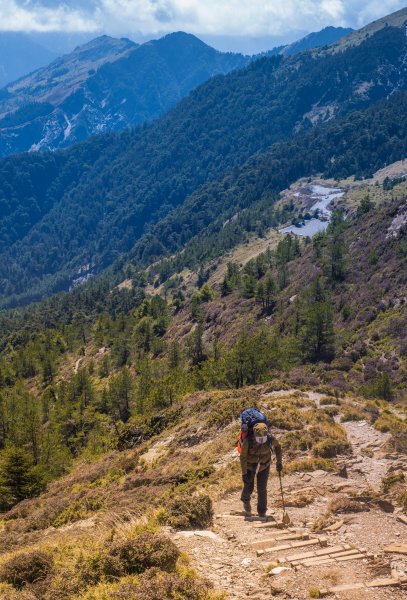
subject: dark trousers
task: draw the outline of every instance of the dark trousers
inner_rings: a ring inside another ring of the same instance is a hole
[[[257,512],[261,514],[266,513],[267,509],[267,485],[270,469],[269,467],[257,473]],[[255,470],[248,470],[246,476],[243,477],[244,485],[241,496],[241,501],[246,502],[250,501],[254,488],[256,474]]]

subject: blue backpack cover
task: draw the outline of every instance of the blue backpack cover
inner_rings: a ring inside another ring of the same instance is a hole
[[[241,427],[242,431],[248,431],[252,430],[254,425],[257,423],[265,423],[268,427],[269,425],[267,417],[260,411],[254,408],[249,408],[242,411],[241,416]]]

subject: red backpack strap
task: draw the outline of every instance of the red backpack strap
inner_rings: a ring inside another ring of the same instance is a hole
[[[240,456],[242,448],[242,444],[244,440],[248,435],[248,432],[242,432],[242,430],[239,434],[237,446],[237,450]]]

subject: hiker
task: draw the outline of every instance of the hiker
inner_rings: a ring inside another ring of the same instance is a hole
[[[281,446],[275,438],[269,434],[267,422],[256,422],[245,436],[240,436],[240,460],[242,472],[242,477],[244,485],[241,496],[244,510],[247,516],[251,516],[251,505],[250,501],[254,488],[255,479],[257,474],[257,510],[259,517],[265,517],[267,510],[267,485],[272,457],[272,451],[274,451],[276,458],[276,468],[279,475],[283,469],[282,462],[282,455]]]

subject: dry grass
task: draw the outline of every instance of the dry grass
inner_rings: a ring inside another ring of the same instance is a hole
[[[322,470],[329,471],[333,472],[337,470],[336,463],[332,459],[314,458],[305,458],[292,461],[285,466],[285,470],[287,473],[302,472],[311,472],[317,470]]]
[[[328,512],[335,514],[365,512],[370,510],[364,503],[353,500],[347,497],[339,497],[331,500],[328,506]]]

